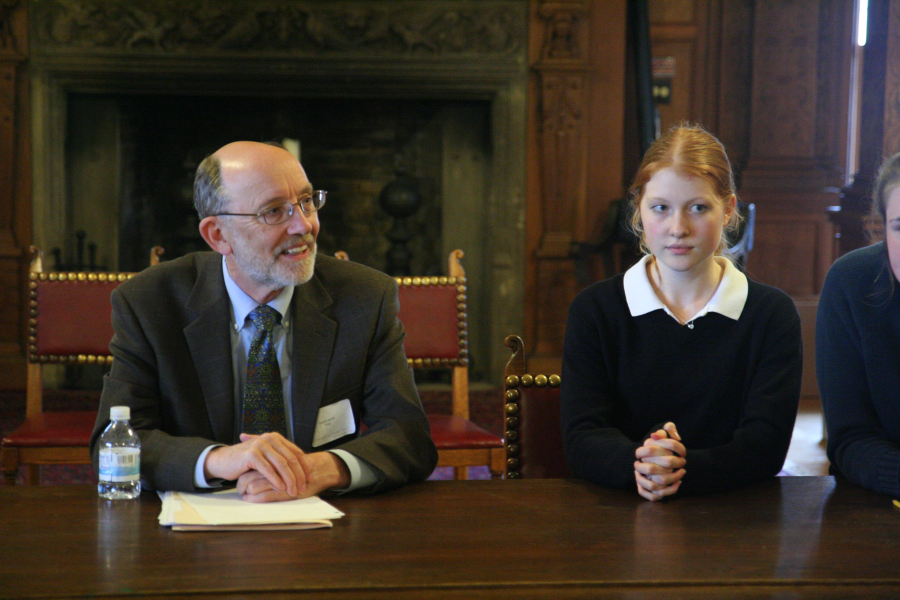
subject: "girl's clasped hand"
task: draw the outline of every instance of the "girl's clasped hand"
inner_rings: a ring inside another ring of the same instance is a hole
[[[656,501],[676,493],[686,472],[686,451],[674,423],[668,422],[662,428],[652,433],[636,451],[635,476],[638,493],[647,500]]]

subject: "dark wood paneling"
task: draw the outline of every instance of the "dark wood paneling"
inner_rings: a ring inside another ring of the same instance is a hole
[[[655,34],[652,44],[654,58],[673,58],[675,62],[675,75],[671,80],[671,96],[668,104],[661,104],[657,106],[660,116],[660,123],[662,132],[683,121],[701,121],[692,109],[692,102],[694,98],[692,91],[692,84],[696,75],[694,68],[694,59],[696,52],[696,43],[694,39],[660,39]],[[657,33],[658,28],[654,28],[652,32]]]
[[[532,352],[531,364],[541,370],[554,371],[559,368],[567,308],[578,289],[569,252],[571,242],[591,239],[597,232],[609,202],[623,195],[623,141],[626,1],[584,0],[554,2],[534,0],[530,3],[528,124],[526,214],[526,324],[525,337]]]
[[[853,4],[811,0],[784,2],[776,0],[758,0],[755,4],[752,85],[748,164],[742,178],[741,199],[757,204],[756,246],[751,257],[751,272],[760,281],[778,286],[793,295],[813,295],[818,293],[834,254],[834,230],[827,218],[827,207],[839,203],[839,188],[846,182],[847,144],[847,123],[853,34]]]
[[[652,51],[654,58],[675,58],[675,74],[671,81],[672,90],[670,103],[658,104],[662,132],[683,121],[696,122],[715,132],[718,106],[717,95],[708,91],[718,88],[718,54],[721,2],[717,0],[656,0],[649,3]]]
[[[818,293],[831,262],[831,241],[833,237],[833,226],[824,211],[787,213],[763,210],[758,207],[756,226],[756,244],[748,261],[748,274],[753,278],[778,287],[793,296],[810,296]]]
[[[716,28],[717,42],[716,52],[709,57],[709,62],[717,69],[719,85],[715,88],[717,113],[715,119],[717,135],[724,145],[738,177],[746,164],[749,151],[750,101],[752,85],[752,65],[754,0],[723,0],[720,21],[709,26]]]
[[[561,356],[569,304],[580,289],[576,282],[573,262],[569,259],[561,260],[541,260],[538,264],[537,285],[540,292],[541,304],[539,308],[542,317],[536,323],[536,347],[534,351],[535,360],[539,360],[543,357]],[[559,364],[556,370],[539,368],[535,366],[530,367],[536,372],[559,372]],[[550,366],[555,366],[551,361]]]

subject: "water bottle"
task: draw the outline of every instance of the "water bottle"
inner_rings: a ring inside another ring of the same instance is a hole
[[[117,406],[110,409],[111,421],[100,437],[98,488],[99,496],[106,499],[133,499],[138,497],[141,491],[140,476],[140,440],[128,423],[130,416],[130,408],[126,406]]]

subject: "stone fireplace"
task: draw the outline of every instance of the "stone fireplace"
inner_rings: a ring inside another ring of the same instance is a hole
[[[450,249],[463,248],[469,284],[470,353],[473,378],[498,383],[507,354],[501,343],[505,335],[523,331],[524,220],[527,0],[423,0],[249,0],[185,2],[174,0],[34,0],[29,3],[33,139],[33,240],[47,252],[56,247],[64,264],[76,256],[76,231],[95,247],[94,264],[113,271],[142,269],[152,244],[164,245],[168,259],[202,247],[191,205],[191,183],[196,165],[208,153],[232,139],[289,140],[296,148],[313,184],[331,192],[321,218],[320,252],[348,251],[352,260],[385,270],[392,218],[377,203],[382,189],[402,174],[416,182],[422,205],[410,219],[413,273],[443,273]]]

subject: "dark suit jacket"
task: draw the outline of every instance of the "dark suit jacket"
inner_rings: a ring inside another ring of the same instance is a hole
[[[115,334],[109,346],[114,359],[109,375],[105,378],[98,419],[90,443],[95,470],[98,462],[98,438],[108,423],[110,406],[125,405],[131,408],[131,424],[141,437],[141,479],[149,489],[194,491],[193,474],[196,462],[205,447],[213,443],[232,444],[239,440],[241,413],[240,399],[235,399],[229,326],[231,306],[224,282],[221,256],[211,252],[191,254],[146,270],[120,285],[112,294],[112,318]],[[381,475],[379,483],[363,491],[376,492],[429,476],[438,457],[403,349],[404,332],[398,318],[397,285],[391,277],[358,264],[319,255],[311,281],[295,288],[291,309],[293,313],[292,374],[293,430],[296,444],[307,452],[341,447],[372,465]],[[349,398],[358,432],[316,448],[311,448],[319,407]],[[360,421],[368,428],[360,436]]]

